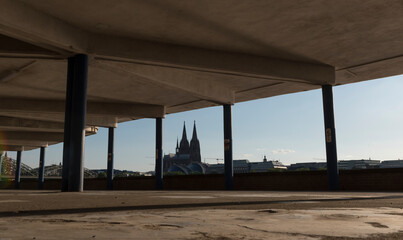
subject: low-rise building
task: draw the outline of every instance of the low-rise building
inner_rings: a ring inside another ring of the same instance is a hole
[[[286,170],[288,168],[281,163],[282,162],[276,161],[265,161],[263,162],[251,162],[250,165],[250,172],[266,172],[270,170],[271,169],[282,169]]]
[[[362,169],[379,168],[381,161],[379,160],[375,160],[367,159],[369,160],[363,159],[359,160],[340,160],[338,163],[338,168],[341,169]]]
[[[233,165],[234,173],[236,174],[240,173],[259,172],[266,172],[270,170],[271,169],[287,169],[287,167],[280,162],[278,161],[267,161],[266,156],[265,157],[263,161],[264,162],[250,162],[250,161],[246,159],[236,160],[233,161]],[[224,172],[224,164],[211,164],[207,166],[206,173],[208,174],[223,174]]]
[[[380,165],[380,168],[403,168],[403,160],[385,160],[387,161],[382,161]]]
[[[243,159],[241,160],[235,160],[233,161],[233,165],[234,173],[246,173],[250,172],[250,164],[249,160]]]
[[[224,164],[209,164],[206,170],[206,174],[224,174]]]
[[[288,170],[294,171],[297,170],[322,170],[327,168],[326,162],[307,162],[303,163],[299,163],[291,164],[288,168]]]

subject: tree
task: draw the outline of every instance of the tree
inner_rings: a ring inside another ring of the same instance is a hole
[[[97,178],[106,178],[107,176],[106,172],[100,172],[97,174]]]

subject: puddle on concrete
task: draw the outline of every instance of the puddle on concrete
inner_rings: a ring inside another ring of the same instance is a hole
[[[182,226],[171,224],[146,224],[142,226],[144,227],[142,228],[153,230],[163,230],[176,229],[183,228]]]
[[[376,222],[364,222],[376,228],[389,228],[389,227],[380,223]]]

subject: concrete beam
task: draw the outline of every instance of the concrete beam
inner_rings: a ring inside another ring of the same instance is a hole
[[[0,34],[15,38],[52,51],[62,54],[71,55],[72,52],[84,52],[87,48],[87,41],[88,37],[85,32],[58,19],[38,11],[18,1],[10,0],[1,0],[0,17]]]
[[[50,121],[30,119],[16,117],[0,116],[0,130],[21,131],[26,131],[49,132],[57,132],[64,133],[64,124],[62,120],[56,121]],[[99,127],[91,125],[91,126],[86,127],[85,131],[87,136],[89,135],[96,134]],[[110,122],[116,122],[115,118]],[[110,124],[113,125],[115,124]]]
[[[212,80],[211,76],[203,76],[181,69],[175,69],[167,67],[160,67],[157,69],[153,66],[141,64],[125,63],[121,63],[114,61],[96,60],[91,63],[91,66],[97,67],[102,69],[106,69],[119,75],[131,77],[137,77],[136,80],[151,82],[156,85],[169,89],[178,90],[188,93],[201,99],[217,103],[218,104],[231,104],[235,103],[234,91],[227,86],[217,81]]]
[[[4,83],[8,82],[22,73],[26,70],[34,65],[37,61],[34,60],[16,69],[10,69],[6,71],[1,72],[0,75],[0,83]]]
[[[388,58],[361,64],[360,65],[352,66],[341,69],[337,69],[336,74],[337,84],[345,84],[374,79],[397,75],[402,74],[401,67],[403,63],[403,56],[398,56],[396,57]]]
[[[87,114],[97,116],[104,116],[106,115],[120,117],[133,117],[148,118],[165,117],[165,107],[160,105],[147,104],[141,103],[115,103],[93,102],[87,102]]]
[[[13,129],[28,130],[59,132],[63,132],[64,124],[60,122],[47,121],[41,120],[36,120],[21,118],[10,117],[4,116],[0,116],[0,129]]]
[[[133,117],[150,118],[165,117],[165,107],[163,106],[150,104],[136,103],[118,103],[96,102],[91,102],[87,102],[87,114],[94,116],[102,116],[125,117]],[[64,114],[65,108],[65,100],[41,99],[6,98],[0,98],[0,113],[5,112],[44,113],[60,113]]]
[[[64,132],[64,124],[62,120],[58,121],[52,121],[40,120],[25,118],[16,117],[0,116],[0,129],[5,130],[29,131],[48,132]],[[96,134],[99,128],[94,125],[89,125],[85,130],[87,134]],[[116,118],[114,118],[109,121],[116,124]],[[25,116],[28,117],[30,116]]]
[[[171,114],[174,113],[187,111],[197,109],[209,107],[219,106],[217,104],[203,100],[198,100],[200,101],[194,101],[181,104],[173,106],[168,107],[167,109],[167,113]]]
[[[29,141],[50,142],[62,142],[63,140],[63,133],[47,132],[37,132],[31,131],[27,132],[17,131],[2,131],[3,136],[6,140],[7,141],[16,140]]]
[[[33,45],[10,37],[5,36],[0,34],[0,58],[7,58],[7,57],[11,58],[15,57],[20,58],[34,58],[32,59],[55,58],[59,59],[62,57],[54,52]]]
[[[4,116],[20,118],[24,118],[28,119],[44,121],[50,120],[54,122],[61,123],[64,125],[64,113],[43,113],[37,112],[33,113],[21,112],[12,112],[0,111],[0,114]],[[117,117],[111,116],[87,116],[86,121],[86,125],[89,126],[112,127],[117,127],[118,120]],[[137,119],[135,118],[129,118],[129,120],[132,119]],[[59,132],[63,132],[64,128],[63,130]]]
[[[7,139],[6,142],[7,145],[19,146],[32,147],[46,147],[53,144],[56,144],[57,142],[42,141],[26,140],[11,140]]]
[[[26,151],[35,149],[38,147],[31,147],[16,145],[11,145],[1,144],[0,147],[1,150],[6,151]]]
[[[270,79],[276,78],[280,79],[305,82],[315,84],[334,84],[335,79],[334,68],[328,65],[282,60],[244,54],[227,52],[177,45],[145,41],[128,38],[90,33],[68,24],[54,17],[47,15],[32,8],[23,3],[13,0],[1,0],[0,17],[0,34],[30,43],[36,46],[66,55],[71,55],[75,53],[84,53],[106,59],[129,62],[146,63],[152,65],[163,66],[198,71],[247,76],[257,76]]]
[[[24,151],[24,147],[22,146],[18,146],[8,145],[2,144],[1,146],[0,144],[0,149],[3,151]]]
[[[111,116],[104,116],[100,117],[94,116],[88,116],[87,114],[86,121],[86,125],[89,126],[109,127],[117,127],[118,121],[117,117]],[[64,113],[63,116],[64,118]]]
[[[278,82],[269,84],[242,90],[235,93],[236,103],[240,102],[254,99],[259,98],[264,98],[269,97],[298,92],[311,90],[316,89],[321,87],[321,86],[309,84],[301,83],[295,84],[297,83],[283,82]]]
[[[169,67],[199,71],[226,74],[284,80],[297,81],[314,84],[321,84],[325,83],[332,84],[335,82],[335,72],[334,67],[328,65],[284,60],[244,54],[219,51],[169,44],[158,43],[131,39],[114,36],[96,35],[91,35],[89,50],[91,54],[98,58],[119,61],[137,63],[145,63],[151,65]]]

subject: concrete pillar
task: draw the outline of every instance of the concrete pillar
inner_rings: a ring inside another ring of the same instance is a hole
[[[114,167],[113,169],[114,161],[114,130],[116,130],[112,127],[109,127],[108,132],[108,149],[107,168],[107,189],[109,190],[113,190],[113,185]]]
[[[20,187],[20,182],[21,166],[21,151],[17,151],[16,167],[15,174],[15,189],[19,189]]]
[[[228,190],[232,190],[233,188],[233,161],[232,140],[232,112],[231,108],[232,106],[228,104],[224,105],[223,104],[223,109],[224,131],[224,158],[225,180],[225,189]]]
[[[65,110],[64,135],[63,152],[62,175],[62,186],[61,191],[68,191],[68,187],[69,165],[70,154],[71,122],[71,117],[72,95],[72,87],[74,72],[75,61],[75,57],[68,58],[67,81],[66,89]]]
[[[83,191],[84,171],[83,165],[86,115],[86,108],[88,64],[88,55],[79,54],[69,58],[68,65],[68,72],[66,94],[65,128],[64,139],[65,137],[63,157],[63,178],[62,191],[72,191],[76,192]]]
[[[44,181],[45,163],[45,147],[41,147],[40,150],[40,157],[38,173],[38,189],[41,190],[44,188]]]
[[[332,85],[323,85],[322,88],[323,105],[324,117],[325,131],[326,153],[327,164],[328,182],[328,186],[329,190],[338,190],[339,188],[338,161],[337,160],[336,137],[335,128],[334,113],[333,104],[333,100]]]
[[[156,153],[155,157],[156,161],[155,166],[156,188],[157,189],[162,190],[163,188],[163,152],[162,145],[163,131],[162,118],[156,118]]]

